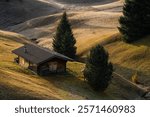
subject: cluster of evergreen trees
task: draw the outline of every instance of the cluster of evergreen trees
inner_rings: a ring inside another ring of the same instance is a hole
[[[123,41],[130,42],[135,41],[141,38],[150,34],[150,0],[125,0],[125,4],[123,8],[123,16],[121,16],[119,20],[120,26],[118,28],[123,37]],[[113,66],[111,62],[109,62],[109,56],[105,49],[102,46],[98,45],[91,49],[89,56],[87,58],[86,65],[84,71],[84,76],[87,81],[92,88],[97,91],[104,91],[108,86],[112,78],[113,68]],[[76,49],[75,45],[76,41],[73,35],[66,13],[64,13],[60,23],[57,29],[57,31],[53,41],[53,46],[54,50],[67,56],[75,59]]]
[[[131,42],[139,39],[145,36],[150,34],[150,0],[125,0],[125,4],[123,8],[123,16],[121,16],[119,20],[120,26],[118,28],[123,37],[123,40],[127,42]],[[104,91],[108,86],[112,78],[113,68],[113,66],[111,62],[109,62],[109,55],[107,51],[102,46],[98,45],[97,45],[90,50],[90,54],[87,58],[86,65],[84,71],[84,76],[87,81],[92,88],[97,91]],[[75,45],[76,43],[76,39],[74,38],[70,23],[69,22],[66,12],[65,11],[57,28],[57,30],[53,40],[53,47],[54,51],[55,51],[62,54],[74,59],[76,58],[76,49],[77,49]],[[6,2],[10,2],[12,0],[5,0]],[[22,2],[22,0],[18,1]]]
[[[124,16],[120,17],[119,21],[120,25],[119,30],[123,36],[123,40],[127,42],[130,42],[135,41],[141,38],[150,34],[150,0],[125,0],[125,4],[123,8],[123,15]]]
[[[102,46],[99,45],[91,49],[90,54],[87,58],[86,66],[84,72],[85,79],[87,80],[89,84],[94,90],[99,91],[103,91],[107,88],[112,77],[113,67],[111,63],[109,62],[109,58],[108,54]],[[57,28],[57,30],[53,40],[53,47],[54,51],[55,51],[62,54],[72,58],[75,58],[76,56],[76,48],[75,43],[76,45],[76,40],[73,35],[71,28],[66,12],[65,11]]]
[[[123,8],[123,16],[121,16],[119,20],[120,26],[118,28],[123,37],[123,40],[127,42],[131,42],[139,39],[145,36],[150,34],[150,0],[125,0],[125,4]],[[108,86],[112,78],[113,68],[113,66],[111,62],[109,62],[109,55],[107,51],[102,46],[98,45],[97,45],[90,50],[90,54],[87,58],[86,65],[84,71],[84,76],[88,83],[94,90],[99,91],[104,91]],[[74,59],[76,58],[76,49],[77,49],[75,45],[76,43],[76,39],[74,38],[70,23],[69,22],[66,12],[65,11],[57,28],[57,30],[53,40],[53,47],[54,51],[55,51],[62,54]],[[6,2],[10,2],[12,0],[5,0]],[[21,2],[23,1],[21,0],[17,0]]]

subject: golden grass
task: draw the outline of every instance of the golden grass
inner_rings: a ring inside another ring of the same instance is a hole
[[[149,42],[150,36],[147,37],[142,39],[137,41],[138,42],[131,43],[133,44],[128,44],[124,42],[120,41],[119,41],[112,43],[108,44],[105,46],[108,51],[109,52],[111,61],[116,65],[115,69],[117,70],[115,71],[121,74],[126,77],[126,78],[131,80],[132,75],[138,72],[138,80],[148,86],[150,85],[150,40]]]
[[[21,46],[22,44],[15,42],[3,37],[4,38],[0,38],[0,90],[0,99],[112,99],[110,95],[102,94],[97,93],[91,90],[89,86],[83,80],[83,75],[81,71],[84,67],[84,64],[76,62],[72,63],[73,62],[69,62],[67,65],[67,72],[66,74],[56,75],[52,75],[48,77],[41,77],[34,74],[30,71],[20,66],[13,62],[13,60],[15,56],[10,52],[14,49]]]
[[[147,85],[150,84],[150,77],[149,79],[150,73],[150,40],[149,42],[150,36],[146,37],[131,44],[128,44],[120,40],[121,35],[115,31],[111,31],[103,35],[98,36],[98,35],[93,36],[90,38],[89,39],[87,35],[87,39],[85,39],[77,40],[77,46],[78,48],[77,53],[80,57],[85,58],[87,55],[90,49],[97,44],[100,44],[104,46],[110,55],[110,60],[115,64],[115,68],[118,73],[124,75],[126,78],[131,79],[131,76],[136,73],[134,72],[139,72],[139,79],[141,79],[141,81]]]
[[[103,93],[94,92],[89,86],[83,79],[83,75],[82,71],[85,65],[81,63],[75,62],[67,62],[67,73],[59,75],[53,75],[46,77],[41,77],[34,74],[30,71],[14,63],[13,60],[15,56],[10,52],[14,49],[21,46],[22,44],[13,41],[8,38],[4,36],[0,38],[0,75],[0,99],[132,99],[138,95],[133,92],[131,95],[128,95],[127,90],[119,85],[115,80],[113,80],[107,90]],[[113,42],[104,36],[105,38],[109,40],[107,44],[103,38],[101,42],[98,37],[97,41],[93,44],[103,42],[110,54],[111,61],[116,64],[115,68],[117,72],[126,74],[128,77],[130,73],[131,75],[131,70],[125,70],[128,69],[137,70],[145,74],[149,74],[149,40],[148,42],[149,37],[141,41],[139,41],[133,44],[127,44],[123,42],[119,41]],[[140,74],[144,81],[149,83],[149,79],[145,78]],[[118,37],[116,34],[111,37]]]
[[[125,67],[135,69],[135,70],[144,72],[148,74],[149,72],[150,74],[150,47],[147,45],[143,43],[142,42],[142,41],[146,41],[148,45],[150,43],[149,40],[149,38],[147,38],[132,44],[128,44],[121,41],[116,42],[108,45],[105,47],[107,48],[109,53],[110,53],[111,61],[112,59],[113,63],[121,65]]]
[[[1,40],[8,40],[8,39],[16,41],[20,43],[27,43],[28,41],[26,37],[20,34],[12,32],[4,31],[0,30],[0,36]]]
[[[82,56],[81,60],[86,57],[91,47],[92,47],[96,44],[100,44],[104,46],[110,55],[110,59],[111,61],[114,65],[114,70],[119,74],[130,80],[131,80],[131,78],[137,71],[138,73],[138,80],[146,86],[150,86],[150,42],[149,40],[150,36],[149,36],[131,44],[128,44],[120,40],[121,35],[117,33],[116,34],[114,30],[114,35],[113,32],[109,34],[109,33],[105,35],[100,37],[93,36],[93,39],[89,39],[89,42],[87,41],[86,40],[84,44],[82,44],[82,41],[77,41],[78,49],[78,54],[81,58]],[[114,87],[114,85],[111,85],[112,89],[114,89],[118,90],[117,87],[119,86]],[[125,89],[120,89],[123,90]],[[119,90],[118,92],[120,92]],[[116,85],[116,82],[115,83]]]
[[[100,35],[96,35],[91,37],[91,38],[87,36],[85,36],[85,38],[87,37],[87,39],[78,39],[77,42],[77,55],[79,56],[83,56],[87,54],[91,48],[100,43],[102,45],[104,45],[110,43],[117,40],[115,39],[118,39],[118,33],[115,31],[109,31],[111,32],[107,32],[107,35],[105,32],[102,36],[102,34]]]

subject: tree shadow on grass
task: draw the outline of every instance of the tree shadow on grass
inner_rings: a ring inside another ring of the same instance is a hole
[[[142,39],[136,41],[132,43],[134,45],[139,47],[140,46],[145,46],[150,47],[150,36],[147,36]]]
[[[66,97],[66,99],[79,99],[83,100],[83,99],[93,100],[97,99],[95,100],[101,99],[105,100],[106,99],[111,99],[113,98],[105,93],[96,92],[91,89],[87,83],[88,82],[85,82],[80,76],[79,77],[77,73],[69,69],[67,69],[67,72],[63,74],[50,75],[50,77],[42,77],[51,83],[55,86],[67,92],[69,97]]]
[[[75,28],[79,28],[83,29],[81,28],[88,29],[110,29],[108,30],[113,29],[117,28],[114,26],[98,25],[100,26],[87,24],[85,23],[89,21],[89,19],[83,19],[85,20],[79,19],[72,19],[71,22],[72,27]]]
[[[39,100],[43,98],[41,97],[40,97],[30,94],[30,92],[28,91],[26,91],[22,89],[16,87],[12,87],[8,85],[7,86],[5,85],[0,84],[0,100]],[[53,98],[51,99],[55,99],[57,98]]]
[[[115,72],[118,73],[126,78],[126,79],[131,81],[131,77],[137,72],[138,76],[139,83],[140,81],[143,85],[147,86],[150,86],[150,75],[147,74],[142,71],[134,69],[124,67],[117,64],[114,64]]]
[[[130,100],[141,99],[139,100],[144,99],[142,97],[144,93],[145,92],[141,92],[138,88],[133,87],[131,84],[124,82],[124,80],[119,79],[121,78],[115,78],[118,76],[114,76],[114,78],[112,80],[110,85],[106,91],[107,93],[111,92],[112,95],[114,95],[119,98],[121,97],[123,99]],[[143,72],[128,68],[120,66],[121,65],[115,64],[114,63],[114,67],[115,71],[114,72],[118,74],[124,78],[130,81],[131,81],[131,77],[137,72],[138,72],[138,80],[142,85],[146,87],[149,86],[150,86],[150,81],[149,76],[144,74]]]

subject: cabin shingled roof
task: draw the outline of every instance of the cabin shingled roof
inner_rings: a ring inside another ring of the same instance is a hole
[[[13,53],[25,59],[30,62],[35,64],[39,64],[44,62],[48,60],[50,60],[54,58],[56,58],[66,61],[72,61],[74,60],[70,58],[61,54],[50,50],[39,46],[34,44],[27,44],[19,48],[12,51],[12,53]],[[26,47],[26,51],[25,53],[25,49]]]

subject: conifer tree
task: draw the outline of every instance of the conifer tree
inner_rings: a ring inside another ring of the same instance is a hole
[[[113,67],[111,63],[111,62],[108,61],[109,57],[108,54],[102,46],[98,45],[97,46],[91,49],[90,52],[89,57],[88,55],[86,65],[84,71],[84,76],[86,80],[87,80],[89,85],[96,91],[103,91],[107,88],[112,77]]]
[[[127,42],[131,42],[139,39],[149,34],[150,34],[149,32],[150,28],[149,21],[148,22],[150,15],[150,1],[148,0],[125,0],[125,4],[123,8],[123,16],[120,17],[119,21],[120,25],[119,30],[123,36],[123,40]]]
[[[144,9],[144,15],[145,13],[144,21],[145,31],[146,35],[149,35],[150,33],[150,0],[143,0],[144,2],[144,6],[145,4]]]
[[[64,12],[60,22],[57,28],[57,30],[53,40],[53,47],[54,51],[58,52],[59,53],[63,54],[71,58],[75,58],[76,52],[76,45],[75,47],[76,42],[75,38],[74,38],[70,24],[68,19],[67,16],[66,12]]]

